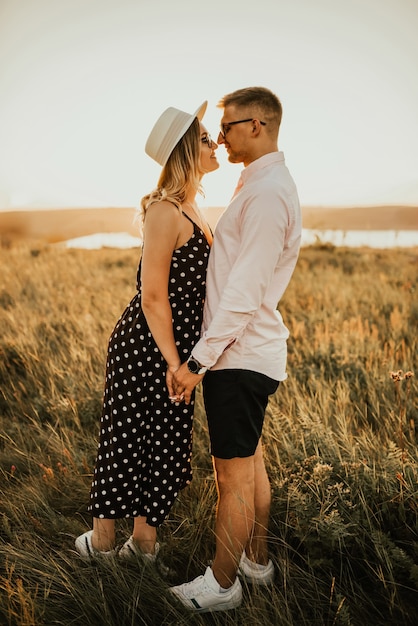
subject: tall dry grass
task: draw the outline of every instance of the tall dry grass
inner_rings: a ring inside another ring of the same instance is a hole
[[[83,563],[73,549],[74,537],[91,525],[86,509],[96,446],[108,337],[119,314],[133,295],[138,251],[111,250],[87,251],[22,246],[0,251],[1,274],[0,279],[0,508],[1,516],[0,623],[10,626],[240,624],[293,626],[370,625],[413,625],[418,617],[418,538],[417,534],[418,478],[416,435],[418,419],[416,384],[418,315],[416,250],[373,251],[314,247],[302,250],[297,269],[280,309],[291,332],[287,380],[269,405],[264,432],[265,453],[272,485],[271,554],[278,570],[273,590],[245,590],[243,607],[230,613],[198,616],[172,603],[167,592],[167,585],[152,568],[144,570],[137,564],[119,565],[114,562]],[[163,556],[175,572],[172,582],[181,582],[201,573],[214,552],[213,525],[216,501],[202,399],[198,392],[194,447],[194,481],[181,495],[160,533]],[[118,538],[122,542],[130,532],[129,522],[119,525]]]

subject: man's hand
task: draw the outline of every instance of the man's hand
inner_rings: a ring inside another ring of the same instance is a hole
[[[184,395],[184,401],[186,405],[190,404],[192,392],[197,385],[202,380],[204,375],[192,374],[189,370],[186,361],[180,367],[173,375],[173,386],[175,394],[180,397],[180,396]]]

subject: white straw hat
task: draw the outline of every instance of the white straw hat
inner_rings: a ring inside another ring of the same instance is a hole
[[[204,101],[192,116],[191,115],[178,109],[171,107],[164,111],[155,124],[149,136],[145,146],[145,152],[158,163],[162,166],[166,164],[174,148],[192,124],[193,120],[197,117],[200,121],[203,117],[207,107],[207,101]]]

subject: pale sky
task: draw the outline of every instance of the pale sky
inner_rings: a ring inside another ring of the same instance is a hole
[[[260,85],[270,88],[282,100],[284,115],[278,144],[296,181],[302,205],[343,206],[383,203],[387,204],[418,204],[418,0],[257,0],[252,4],[239,0],[107,0],[0,0],[0,211],[21,208],[137,206],[141,197],[155,186],[161,168],[144,153],[144,144],[154,123],[164,109],[172,105],[192,113],[206,99],[209,103],[204,122],[213,139],[217,137],[221,112],[216,106],[221,96],[241,87]],[[243,166],[228,164],[223,146],[217,150],[221,168],[203,179],[206,198],[199,201],[201,206],[225,206],[229,200]]]

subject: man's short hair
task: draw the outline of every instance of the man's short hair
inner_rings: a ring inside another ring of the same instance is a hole
[[[266,121],[275,121],[279,128],[282,117],[282,106],[278,97],[271,91],[264,87],[247,87],[233,92],[224,96],[218,103],[218,107],[223,108],[230,106],[238,107],[248,111],[249,115],[256,113],[261,119],[266,118]]]

